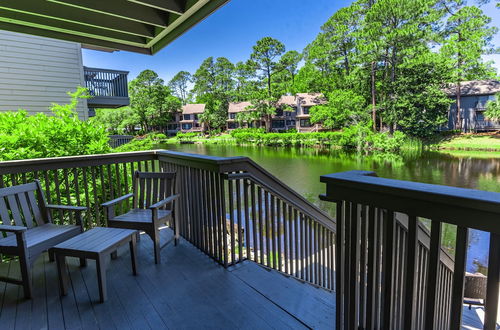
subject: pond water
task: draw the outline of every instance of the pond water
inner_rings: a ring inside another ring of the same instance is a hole
[[[337,172],[353,170],[368,170],[376,172],[378,176],[388,178],[469,188],[500,192],[500,153],[486,152],[426,152],[403,155],[383,154],[362,155],[333,150],[303,149],[293,148],[248,147],[191,144],[182,145],[162,145],[161,148],[185,152],[216,156],[248,156],[258,163],[292,188],[300,193],[323,209],[331,211],[331,203],[319,202],[318,195],[325,192],[325,186],[319,180],[321,175]],[[467,271],[472,272],[480,271],[484,273],[488,254],[489,237],[487,233],[473,230],[470,234],[467,265]],[[447,236],[454,236],[454,226],[445,226],[444,231],[443,244],[451,246],[455,243],[447,240]]]

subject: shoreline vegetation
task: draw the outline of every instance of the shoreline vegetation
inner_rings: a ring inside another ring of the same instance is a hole
[[[159,144],[211,144],[218,145],[251,146],[286,147],[307,148],[332,149],[351,151],[392,153],[396,154],[404,152],[426,150],[455,152],[459,151],[494,152],[500,152],[500,134],[492,133],[468,134],[448,134],[439,136],[427,141],[414,138],[398,131],[391,134],[387,132],[373,132],[367,127],[359,125],[341,131],[301,133],[294,132],[268,133],[258,129],[237,129],[227,133],[208,135],[197,133],[179,133],[173,137],[168,137],[160,133],[153,133],[137,137],[128,144],[118,147],[115,151],[128,151],[150,149]]]

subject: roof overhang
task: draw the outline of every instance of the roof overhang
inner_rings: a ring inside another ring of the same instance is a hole
[[[230,0],[1,0],[0,5],[0,29],[81,43],[83,47],[107,51],[123,50],[153,55]]]

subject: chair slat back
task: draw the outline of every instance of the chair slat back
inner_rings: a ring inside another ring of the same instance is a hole
[[[134,208],[147,208],[155,203],[164,199],[174,194],[175,188],[175,172],[142,172],[136,171],[134,177],[134,185],[133,189],[134,193]],[[171,205],[166,205],[166,209],[170,209]]]
[[[0,188],[0,215],[1,223],[5,225],[11,225],[24,226],[29,228],[46,223],[51,221],[49,216],[45,207],[46,203],[39,181],[10,187]]]

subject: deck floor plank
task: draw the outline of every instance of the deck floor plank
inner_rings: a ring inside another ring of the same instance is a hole
[[[47,306],[46,289],[45,282],[46,284],[45,269],[45,256],[38,258],[33,268],[33,290],[34,298],[32,303],[31,316],[32,323],[31,324],[31,328],[45,329],[48,328]]]
[[[107,272],[108,290],[108,300],[102,305],[99,300],[95,262],[89,261],[87,267],[80,268],[78,258],[66,258],[70,280],[67,297],[60,297],[56,264],[49,261],[46,253],[33,266],[34,282],[34,299],[24,300],[22,287],[0,282],[0,328],[65,329],[197,329],[201,328],[222,329],[302,329],[307,328],[298,319],[243,281],[234,273],[223,268],[185,240],[176,247],[170,244],[162,250],[162,264],[154,265],[152,242],[148,237],[143,237],[138,244],[138,277],[132,274],[128,247],[119,248],[118,259],[110,261]],[[19,276],[19,263],[15,262],[0,264],[0,274]],[[171,231],[162,231],[163,240],[171,238]]]

